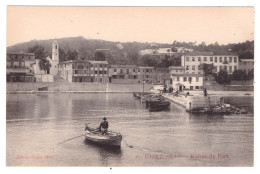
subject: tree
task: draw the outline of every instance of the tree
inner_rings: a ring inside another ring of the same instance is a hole
[[[202,70],[203,70],[205,76],[212,75],[214,72],[215,68],[212,62],[212,64],[208,64],[204,63],[200,65],[199,64],[199,69]]]
[[[94,56],[94,60],[99,61],[105,61],[106,59],[105,58],[105,54],[99,51],[97,51]]]
[[[128,63],[131,64],[135,64],[135,66],[138,62],[139,56],[138,52],[128,52],[127,55]]]
[[[245,72],[246,71],[239,70],[235,70],[232,75],[232,80],[244,80],[248,77],[245,76],[247,76]]]
[[[44,47],[38,45],[34,45],[36,46],[30,47],[28,48],[28,52],[33,53],[35,54],[35,58],[38,59],[43,59],[47,57],[47,53],[44,51]]]
[[[40,70],[44,70],[45,72],[50,70],[51,66],[50,62],[48,62],[50,61],[45,58],[44,58],[40,60],[39,63]]]
[[[59,61],[61,61],[62,62],[67,60],[66,57],[65,51],[63,49],[59,48]]]
[[[231,79],[228,74],[225,70],[220,70],[216,76],[215,75],[215,80],[220,84],[229,84],[231,80]]]
[[[173,47],[171,49],[172,52],[177,52],[178,51],[177,48]]]
[[[144,55],[143,57],[142,55],[141,63],[142,65],[147,66],[154,66],[158,63],[157,62],[154,58],[153,56],[149,55]]]
[[[69,50],[66,55],[66,60],[77,60],[78,58],[78,52],[76,50],[72,51]]]

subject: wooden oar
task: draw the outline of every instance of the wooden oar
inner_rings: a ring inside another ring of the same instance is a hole
[[[72,140],[86,135],[84,134],[73,138],[68,139],[57,144],[59,144]]]

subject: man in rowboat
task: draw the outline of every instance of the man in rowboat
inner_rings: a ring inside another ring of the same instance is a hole
[[[108,121],[106,121],[106,117],[104,117],[102,122],[100,123],[99,130],[100,130],[102,135],[107,134],[108,128]]]

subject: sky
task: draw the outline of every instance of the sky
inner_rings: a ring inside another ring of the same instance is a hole
[[[247,40],[254,40],[254,7],[69,7],[23,6],[7,6],[7,46],[36,39],[37,40],[82,36],[88,39],[100,39],[104,40],[126,42],[130,41],[168,43],[173,43],[174,40],[178,41],[195,42],[199,43],[204,42],[207,44],[218,42],[220,44],[236,43],[243,42]]]

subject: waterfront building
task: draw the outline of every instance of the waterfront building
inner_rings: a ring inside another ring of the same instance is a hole
[[[170,66],[169,68],[172,81],[172,86],[174,90],[180,90],[178,91],[189,90],[201,90],[203,87],[203,75],[201,74],[185,74],[185,68],[182,66]]]
[[[246,73],[247,75],[249,71],[253,71],[254,69],[254,59],[240,59],[239,64],[239,70],[245,71]]]
[[[137,82],[141,79],[138,79],[138,67],[135,65],[110,65],[109,68],[109,82],[114,83],[139,83]]]
[[[58,66],[59,68],[59,72],[58,72],[61,78],[62,77],[65,81],[72,82],[94,82],[94,78],[91,74],[90,68],[91,66],[89,62],[80,60],[72,60],[68,61],[60,62]]]
[[[155,70],[154,80],[154,84],[155,84],[168,85],[166,86],[170,85],[171,81],[170,75],[170,71],[168,67],[155,67],[154,72]]]
[[[199,74],[173,74],[171,75],[172,79],[172,86],[174,90],[180,90],[178,91],[189,90],[201,90],[203,87],[203,75]]]
[[[204,63],[209,64],[213,64],[215,67],[215,73],[219,72],[221,70],[225,70],[229,73],[227,74],[232,74],[233,72],[234,71],[238,69],[238,61],[239,63],[238,55],[234,54],[228,54],[216,55],[211,52],[191,52],[189,53],[183,54],[181,58],[181,67],[182,65],[185,69],[185,74],[203,74],[203,70],[199,67]]]
[[[104,83],[108,83],[109,81],[109,63],[106,61],[88,61],[90,64],[90,70],[91,82]]]
[[[7,82],[35,82],[34,71],[35,58],[35,54],[33,53],[7,53],[7,57],[6,58],[7,62],[6,77]]]
[[[154,83],[155,74],[154,69],[154,67],[146,67],[142,66],[138,68],[138,83]]]

